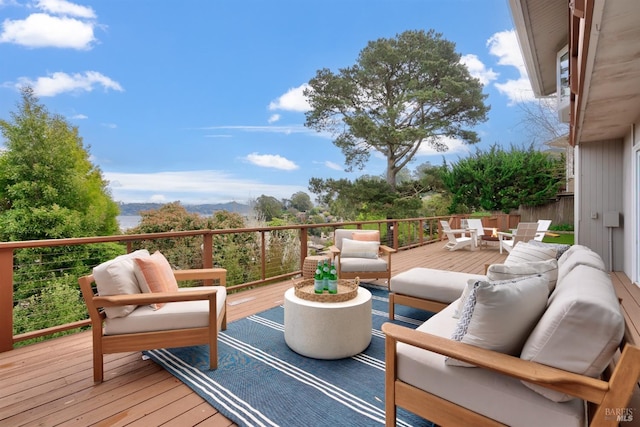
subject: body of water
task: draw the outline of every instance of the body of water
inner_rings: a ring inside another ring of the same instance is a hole
[[[141,216],[137,215],[120,215],[116,218],[122,231],[125,231],[140,224]]]

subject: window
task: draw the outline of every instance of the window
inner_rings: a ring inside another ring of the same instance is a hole
[[[570,96],[569,75],[569,57],[568,46],[566,46],[557,54],[557,107],[560,121],[564,123],[569,123]]]

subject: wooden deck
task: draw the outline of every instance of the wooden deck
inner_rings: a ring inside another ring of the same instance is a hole
[[[91,337],[90,332],[83,332],[0,354],[0,426],[54,425],[77,426],[194,426],[227,426],[234,425],[195,393],[153,362],[141,359],[141,353],[125,353],[105,356],[105,381],[97,385],[93,384]],[[396,253],[392,259],[393,275],[418,266],[483,274],[486,264],[501,263],[507,254],[500,255],[498,249],[462,250],[451,252],[442,249],[441,242]],[[231,322],[282,304],[284,291],[293,283],[289,281],[261,288],[228,296],[228,317]]]

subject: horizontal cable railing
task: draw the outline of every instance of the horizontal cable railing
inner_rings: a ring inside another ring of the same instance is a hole
[[[399,250],[419,246],[439,238],[439,219],[459,221],[459,216],[438,217],[401,219],[229,229],[203,230],[14,242],[0,242],[0,351],[9,351],[16,344],[57,336],[89,325],[88,316],[78,286],[77,277],[88,274],[93,267],[116,256],[143,248],[153,252],[157,249],[164,254],[175,269],[223,267],[227,270],[227,288],[229,292],[235,292],[292,278],[301,275],[305,257],[325,251],[332,242],[330,238],[335,228],[379,229],[382,243]],[[507,226],[512,224],[514,215],[506,219]]]

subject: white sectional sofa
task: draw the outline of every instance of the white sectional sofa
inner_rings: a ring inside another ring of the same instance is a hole
[[[396,406],[403,407],[439,425],[580,426],[588,425],[617,425],[614,408],[625,408],[640,374],[640,349],[627,344],[627,354],[617,367],[635,365],[631,371],[625,371],[625,385],[597,379],[609,364],[621,343],[625,328],[624,319],[608,273],[601,258],[587,247],[575,245],[555,261],[555,250],[520,242],[504,264],[490,266],[485,276],[426,269],[414,269],[391,278],[390,312],[396,303],[421,307],[444,307],[415,330],[388,323],[382,326],[387,338],[386,364],[387,368],[386,397],[387,425],[395,425]],[[591,419],[586,413],[586,401],[596,402],[597,410]]]

